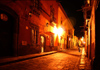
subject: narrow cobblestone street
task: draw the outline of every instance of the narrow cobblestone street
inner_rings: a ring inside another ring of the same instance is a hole
[[[6,65],[0,66],[0,70],[78,70],[78,68],[80,56],[72,55],[70,55],[66,53],[57,53],[53,54],[45,56],[40,57],[27,60],[14,63],[13,63]]]

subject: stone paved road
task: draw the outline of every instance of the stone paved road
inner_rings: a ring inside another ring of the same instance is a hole
[[[40,57],[27,60],[14,63],[8,64],[9,65],[0,66],[0,70],[78,70],[78,66],[80,57],[78,56],[71,55],[64,53],[57,53],[53,54],[45,56]]]

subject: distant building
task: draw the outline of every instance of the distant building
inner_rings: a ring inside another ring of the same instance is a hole
[[[16,56],[29,54],[45,52],[57,50],[59,49],[59,45],[60,47],[61,48],[70,48],[72,46],[74,34],[74,29],[64,10],[59,2],[55,0],[47,1],[49,0],[24,0],[26,1],[20,0],[2,0],[4,1],[0,1],[0,36],[0,46],[3,46],[1,47],[0,48],[0,57],[7,56]],[[63,33],[59,36],[58,37],[59,32],[62,32],[61,30],[63,30]],[[62,12],[60,17],[60,13],[58,12]],[[60,30],[59,28],[59,26],[61,26]],[[69,41],[70,38],[70,43]]]
[[[77,49],[78,48],[79,42],[78,37],[76,36],[74,36],[74,47],[72,48]]]

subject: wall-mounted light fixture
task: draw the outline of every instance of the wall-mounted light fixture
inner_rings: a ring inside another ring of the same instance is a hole
[[[69,42],[71,39],[72,38],[69,38]]]
[[[48,23],[46,23],[47,28],[48,27]]]
[[[32,12],[30,10],[29,14],[30,18],[32,16]]]

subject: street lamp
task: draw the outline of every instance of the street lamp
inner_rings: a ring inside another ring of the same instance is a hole
[[[63,30],[60,26],[57,30],[57,27],[55,25],[54,28],[53,32],[57,35],[57,33],[59,37],[60,36],[63,34]]]
[[[58,30],[56,26],[54,26],[54,30],[53,31],[55,34],[56,36],[58,34]]]
[[[60,37],[63,33],[63,30],[60,26],[60,28],[58,28],[58,34]]]
[[[81,45],[84,46],[85,44],[84,37],[83,37],[79,40],[81,40]]]
[[[81,38],[82,43],[83,42],[83,38]]]

